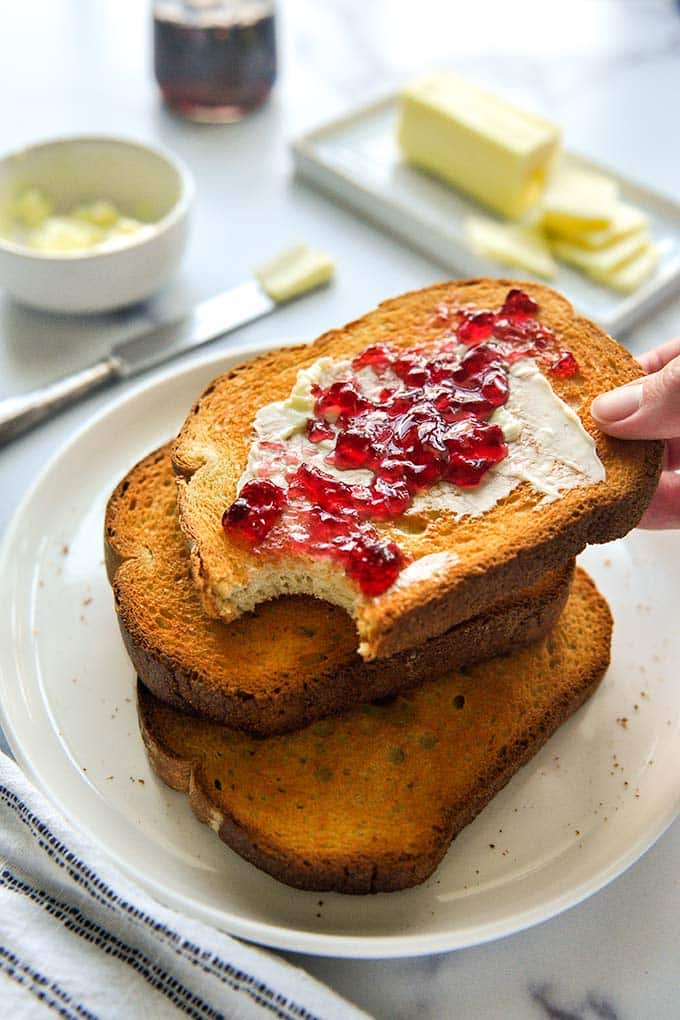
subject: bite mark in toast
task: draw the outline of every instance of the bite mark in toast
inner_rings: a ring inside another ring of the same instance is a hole
[[[160,700],[256,735],[267,736],[295,729],[360,702],[392,695],[449,669],[501,654],[546,635],[560,614],[567,597],[573,573],[573,561],[557,568],[525,590],[510,593],[500,605],[437,636],[420,647],[368,663],[357,654],[357,633],[351,618],[338,607],[304,596],[281,598],[258,606],[255,611],[229,624],[206,617],[191,580],[186,546],[176,518],[176,496],[168,446],[144,458],[118,485],[108,504],[105,523],[106,559],[123,640],[136,671]]]

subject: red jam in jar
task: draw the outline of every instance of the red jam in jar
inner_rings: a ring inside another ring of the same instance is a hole
[[[443,481],[464,488],[476,488],[492,466],[506,458],[508,450],[502,430],[488,420],[508,400],[510,366],[520,358],[533,357],[557,378],[566,379],[579,371],[572,353],[558,348],[556,335],[536,319],[538,304],[522,290],[511,289],[499,311],[437,308],[436,319],[447,328],[442,338],[425,345],[401,348],[382,343],[370,346],[352,360],[351,371],[324,387],[315,386],[313,416],[307,420],[306,435],[309,444],[334,443],[324,460],[338,472],[364,470],[372,473],[371,483],[352,483],[291,457],[284,486],[265,478],[248,481],[233,504],[225,511],[222,522],[225,532],[246,542],[254,553],[297,552],[338,561],[366,596],[380,595],[394,583],[407,561],[397,544],[380,533],[375,523],[400,517],[409,509],[415,495]],[[371,372],[373,386],[366,386],[364,372]]]

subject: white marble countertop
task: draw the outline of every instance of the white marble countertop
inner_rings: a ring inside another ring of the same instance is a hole
[[[252,266],[288,242],[302,237],[332,250],[338,262],[338,283],[241,332],[244,339],[308,336],[360,314],[383,297],[437,280],[443,271],[291,178],[288,138],[418,70],[439,65],[452,65],[546,112],[562,124],[570,145],[680,199],[680,134],[673,119],[680,95],[680,14],[669,0],[594,0],[452,3],[448,0],[324,0],[281,0],[281,77],[274,99],[264,110],[236,127],[200,127],[173,118],[159,104],[150,71],[148,7],[135,0],[35,0],[5,12],[0,44],[4,99],[0,130],[0,149],[67,132],[107,131],[158,140],[182,155],[197,177],[198,198],[191,244],[181,274],[165,301],[180,304],[211,295],[247,277]],[[677,823],[621,878],[583,904],[538,927],[493,944],[428,958],[381,962],[360,962],[296,956],[296,961],[379,1018],[554,1018],[558,1020],[675,1020],[680,1014],[680,828]],[[26,389],[96,359],[125,328],[125,317],[75,320],[47,318],[0,299],[0,397]],[[0,452],[1,533],[29,483],[57,447],[113,395],[101,392]],[[680,297],[639,328],[629,345],[637,352],[678,332]]]

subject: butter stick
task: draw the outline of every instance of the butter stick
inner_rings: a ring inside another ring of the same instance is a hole
[[[408,161],[433,173],[495,210],[510,218],[520,217],[536,203],[542,192],[559,150],[559,129],[543,117],[524,111],[450,72],[438,72],[419,78],[404,89],[401,98],[398,140],[401,150]]]

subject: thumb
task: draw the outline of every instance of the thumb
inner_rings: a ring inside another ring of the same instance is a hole
[[[680,355],[671,360],[661,370],[632,383],[598,396],[590,406],[593,417],[604,432],[616,437],[631,439],[666,439],[680,436]]]

